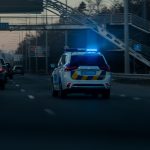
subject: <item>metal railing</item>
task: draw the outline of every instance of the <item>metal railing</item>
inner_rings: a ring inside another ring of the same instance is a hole
[[[99,16],[95,16],[94,19],[94,20],[100,24],[108,24],[117,25],[124,24],[124,14],[100,14]],[[133,25],[133,26],[138,28],[146,32],[150,33],[150,21],[143,19],[143,18],[133,14],[129,13],[128,16],[129,24]]]
[[[143,55],[146,59],[150,60],[150,47],[146,45],[140,43],[134,40],[130,40],[129,44],[130,46],[131,47],[136,50],[135,45],[136,46],[137,45],[139,45],[139,50],[137,50],[137,51]]]

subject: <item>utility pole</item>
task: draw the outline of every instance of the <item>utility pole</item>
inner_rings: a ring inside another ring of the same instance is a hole
[[[143,18],[146,19],[147,19],[147,4],[146,0],[143,0],[143,11],[142,9],[143,14]]]
[[[36,37],[35,41],[36,39],[35,45],[36,49],[35,47],[35,66],[36,68],[35,69],[37,74],[38,72],[38,55],[37,46],[38,42],[37,39],[38,41],[37,35],[37,31],[35,31],[36,33]],[[36,27],[37,25],[37,12],[36,14]]]
[[[26,36],[25,34],[26,40],[25,39],[26,43],[25,57],[25,62],[26,66],[25,64],[26,68],[26,72],[28,72],[28,44],[27,33],[27,29],[26,32]],[[27,17],[26,19],[26,26],[27,24]]]
[[[124,63],[125,73],[130,73],[130,66],[129,51],[129,32],[128,17],[128,0],[124,0],[124,23],[125,21],[124,26],[124,38],[125,46],[124,59]]]
[[[27,73],[28,71],[28,42],[26,38],[25,43],[26,43],[25,46],[26,44],[25,49],[25,69]],[[26,34],[27,36],[27,33]]]
[[[27,72],[31,73],[31,52],[30,54],[31,50],[31,45],[30,40],[29,38],[28,49],[28,55],[29,63],[28,61],[29,65],[29,71]],[[30,37],[30,33],[29,31],[29,35]]]
[[[65,30],[65,48],[69,47],[68,46],[68,32],[69,31]],[[67,17],[67,11],[68,0],[66,0],[66,15],[65,13],[66,16],[65,16],[67,20],[68,15]]]
[[[29,63],[28,61],[29,65],[29,73],[31,73],[31,43],[30,39],[31,33],[29,29],[29,41],[28,45],[29,43],[28,48],[28,53]],[[29,26],[30,24],[30,18],[29,20]]]
[[[21,51],[22,55],[22,65],[24,65],[24,48],[23,43],[24,35],[22,30],[21,34],[22,32],[21,37],[21,49],[22,53]]]
[[[45,34],[45,41],[46,39],[45,44],[45,50],[46,52],[45,57],[46,69],[45,67],[46,71],[45,69],[47,75],[48,71],[48,32],[46,28]],[[47,0],[46,1],[46,26],[47,28],[48,22],[48,21],[47,18],[48,20],[47,15]]]

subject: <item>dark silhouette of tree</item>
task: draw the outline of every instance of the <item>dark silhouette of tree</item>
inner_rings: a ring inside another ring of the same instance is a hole
[[[84,12],[86,9],[86,3],[82,1],[79,5],[79,7],[77,8],[79,12],[85,13]]]
[[[123,13],[124,10],[123,3],[122,3],[118,0],[114,0],[112,6],[110,7],[110,11],[113,13]]]

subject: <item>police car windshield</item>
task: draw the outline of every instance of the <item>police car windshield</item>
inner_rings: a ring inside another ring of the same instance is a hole
[[[107,66],[105,61],[103,57],[99,55],[85,54],[87,55],[72,55],[71,57],[71,61],[70,65],[73,66],[97,66],[102,67]]]

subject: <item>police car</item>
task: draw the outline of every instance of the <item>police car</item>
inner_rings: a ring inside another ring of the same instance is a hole
[[[110,69],[103,55],[95,49],[85,49],[87,50],[81,49],[67,49],[62,55],[58,63],[58,67],[53,70],[51,78],[51,90],[52,96],[59,96],[62,98],[66,97],[69,93],[86,93],[90,94],[94,96],[99,96],[97,95],[102,94],[102,97],[107,99],[110,98],[111,78],[111,74]]]

